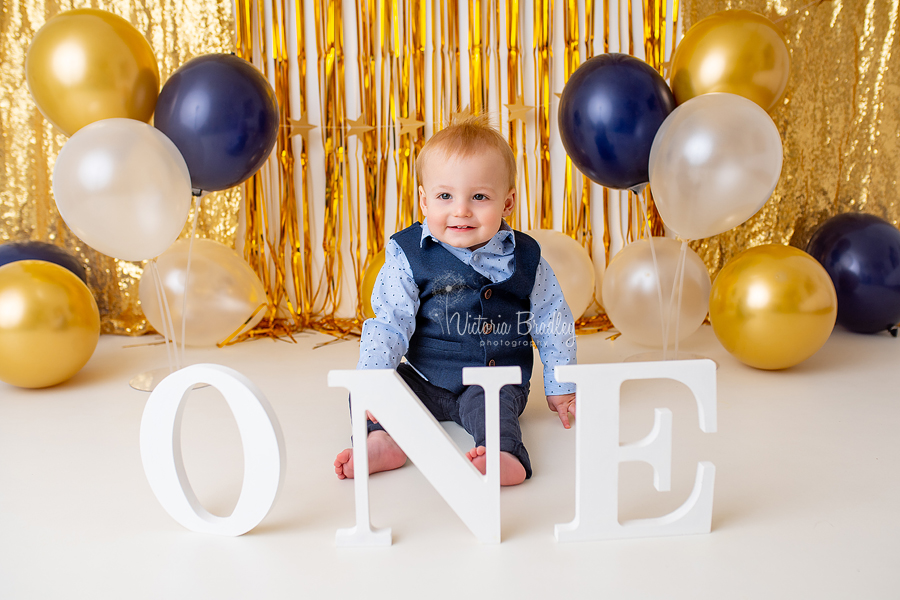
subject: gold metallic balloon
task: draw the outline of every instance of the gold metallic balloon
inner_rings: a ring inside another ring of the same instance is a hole
[[[676,49],[672,62],[671,79],[672,90],[679,105],[693,97],[712,92],[725,92],[743,96],[755,102],[768,112],[775,107],[784,95],[790,70],[790,55],[783,34],[770,20],[756,13],[744,10],[726,10],[712,15],[700,21],[688,30]]]
[[[51,386],[69,379],[85,365],[95,350],[100,334],[100,319],[97,305],[89,289],[78,277],[63,267],[45,261],[26,260],[9,263],[0,268],[0,380],[19,387],[36,388]]]
[[[365,318],[374,318],[375,314],[371,304],[371,297],[374,285],[378,275],[385,262],[385,253],[382,249],[373,259],[366,269],[361,283],[360,292],[360,302],[362,306],[362,313]]]
[[[25,66],[27,85],[38,107],[45,117],[69,137],[84,125],[103,119],[121,117],[148,122],[153,114],[159,90],[159,70],[150,43],[128,21],[108,11],[86,8],[63,12],[49,19],[35,35],[27,51]]]
[[[794,247],[778,245],[765,245],[752,248],[737,255],[720,271],[712,286],[709,309],[711,322],[716,336],[728,352],[746,364],[761,369],[782,369],[798,364],[813,355],[828,339],[836,322],[837,298],[833,284],[827,272],[812,256]]]

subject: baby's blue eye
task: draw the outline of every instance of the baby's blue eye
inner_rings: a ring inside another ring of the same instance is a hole
[[[484,200],[488,198],[483,194],[477,193],[479,194],[476,194],[472,197],[476,200]]]
[[[449,193],[445,192],[438,195],[439,200],[440,199],[447,200],[451,199],[451,195]]]

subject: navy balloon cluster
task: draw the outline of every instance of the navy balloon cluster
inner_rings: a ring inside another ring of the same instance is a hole
[[[890,223],[874,215],[859,213],[847,213],[835,216],[823,223],[813,235],[807,247],[807,252],[818,260],[830,275],[836,290],[838,301],[837,321],[851,331],[862,333],[872,333],[889,330],[896,336],[896,327],[900,320],[900,231]]]
[[[174,142],[183,156],[191,176],[192,188],[205,191],[218,191],[237,185],[252,176],[267,159],[277,139],[278,127],[278,110],[274,92],[265,77],[246,60],[227,54],[207,54],[190,60],[173,73],[162,88],[157,101],[154,125]]]
[[[662,123],[675,107],[674,96],[662,76],[644,61],[626,54],[610,53],[594,57],[583,63],[569,79],[561,95],[558,116],[560,137],[567,153],[577,168],[595,182],[606,187],[621,189],[638,189],[649,181],[649,157],[654,138]]]

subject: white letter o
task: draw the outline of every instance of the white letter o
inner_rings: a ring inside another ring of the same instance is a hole
[[[242,535],[257,526],[270,510],[281,487],[286,456],[282,432],[273,410],[264,395],[248,378],[231,368],[212,364],[195,364],[173,373],[160,382],[148,399],[141,422],[140,441],[142,462],[151,488],[164,509],[179,523],[191,531],[230,536]],[[236,420],[244,451],[244,478],[239,498],[232,514],[227,517],[217,517],[204,509],[191,487],[185,471],[181,450],[181,421],[186,398],[195,384],[207,383],[221,392]]]

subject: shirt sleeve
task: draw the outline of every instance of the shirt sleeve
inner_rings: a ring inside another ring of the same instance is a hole
[[[409,341],[415,329],[416,316],[419,306],[419,290],[413,278],[412,270],[404,252],[394,240],[389,240],[385,248],[385,262],[377,278],[372,291],[371,304],[376,316],[364,322],[361,334],[360,351],[357,369],[394,369],[399,365],[408,348]]]
[[[574,319],[553,270],[542,256],[536,271],[534,287],[530,296],[532,308],[532,323],[531,336],[537,347],[544,367],[543,372],[545,395],[557,395],[575,392],[575,384],[558,382],[554,373],[554,366],[576,364],[576,347]]]

